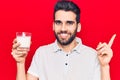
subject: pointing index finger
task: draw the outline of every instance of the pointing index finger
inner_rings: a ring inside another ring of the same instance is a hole
[[[108,44],[110,47],[111,47],[113,43],[116,36],[116,34],[114,34],[111,38]]]

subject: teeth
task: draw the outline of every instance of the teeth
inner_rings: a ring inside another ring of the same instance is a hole
[[[66,37],[68,35],[63,33],[61,35],[60,33],[61,37]]]

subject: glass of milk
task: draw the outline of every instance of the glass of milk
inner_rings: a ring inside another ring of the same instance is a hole
[[[16,32],[16,34],[17,42],[20,43],[20,48],[28,48],[29,49],[30,48],[31,40],[31,36],[32,34],[28,32]]]

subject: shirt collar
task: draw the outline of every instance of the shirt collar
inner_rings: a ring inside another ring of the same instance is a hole
[[[62,51],[62,48],[61,50],[57,43],[57,41],[56,39],[53,45],[55,45],[53,47],[53,51],[56,53],[60,51]]]
[[[78,44],[77,45],[74,49],[73,47],[72,53],[74,51],[78,53],[82,52],[81,51],[82,46],[82,42],[80,38],[76,37],[76,40]]]
[[[74,51],[78,53],[80,53],[81,50],[80,50],[82,46],[81,47],[82,43],[82,42],[80,38],[76,37],[76,41],[79,43],[77,45],[74,49],[73,47],[72,53]],[[57,43],[57,40],[55,40],[53,49],[56,54],[57,52],[62,51],[62,48],[61,50]]]

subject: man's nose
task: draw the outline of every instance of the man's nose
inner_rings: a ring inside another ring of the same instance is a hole
[[[62,31],[66,31],[67,30],[67,26],[64,24],[62,24],[61,29]]]

